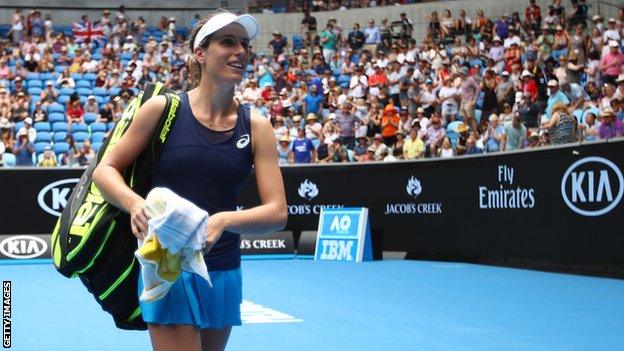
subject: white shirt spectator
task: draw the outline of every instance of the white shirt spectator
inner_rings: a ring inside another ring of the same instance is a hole
[[[358,98],[360,98],[364,97],[366,92],[366,88],[368,87],[368,78],[364,75],[354,75],[351,77],[350,84],[350,96]]]

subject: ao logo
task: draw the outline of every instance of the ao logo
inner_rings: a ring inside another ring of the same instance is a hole
[[[569,167],[562,178],[561,187],[561,193],[564,200],[568,207],[578,214],[586,216],[599,216],[607,213],[617,206],[622,198],[624,190],[624,179],[621,171],[614,163],[607,159],[600,157],[586,157],[575,162]]]
[[[343,216],[334,216],[334,217],[330,225],[330,231],[333,232],[340,233],[344,233],[348,232],[351,226],[351,219],[349,216],[345,215]]]
[[[57,217],[61,215],[62,210],[66,205],[68,197],[76,183],[80,180],[76,177],[71,179],[67,179],[54,182],[48,185],[41,190],[38,195],[38,203],[41,208],[48,213]]]
[[[236,144],[237,148],[242,149],[248,145],[250,141],[250,137],[249,134],[245,134],[241,136],[241,137],[237,142]]]
[[[305,199],[310,200],[311,200],[319,194],[319,192],[318,187],[307,179],[305,179],[300,185],[298,192],[299,196]]]
[[[28,235],[19,235],[15,236],[12,236],[5,239],[0,242],[0,252],[8,257],[16,259],[26,259],[35,258],[45,253],[48,246],[45,240],[40,238]]]
[[[418,197],[422,190],[422,188],[421,184],[418,179],[413,176],[408,180],[408,183],[406,187],[407,194],[415,198]]]

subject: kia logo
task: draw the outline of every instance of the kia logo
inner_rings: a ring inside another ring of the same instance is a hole
[[[607,159],[600,157],[586,157],[575,162],[569,167],[562,178],[561,187],[561,193],[564,200],[568,207],[578,214],[585,216],[599,216],[607,213],[617,206],[622,198],[624,190],[624,178],[621,171],[614,163]]]
[[[6,256],[15,259],[29,259],[39,257],[47,251],[48,246],[45,240],[34,236],[26,235],[15,235],[17,236],[12,236],[5,239],[0,242],[0,252]]]
[[[38,195],[38,204],[44,211],[56,217],[60,217],[61,213],[67,202],[68,197],[75,185],[80,180],[77,178],[70,179],[67,179],[54,182],[48,185],[41,190]]]

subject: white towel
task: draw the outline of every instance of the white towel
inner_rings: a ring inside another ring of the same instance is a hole
[[[142,276],[144,288],[139,300],[146,301],[152,301],[163,297],[169,290],[179,275],[180,269],[199,274],[212,286],[206,265],[203,259],[203,250],[205,243],[205,237],[204,233],[208,217],[208,213],[187,200],[179,196],[167,188],[155,188],[147,195],[145,205],[146,213],[150,218],[148,222],[148,234],[144,240],[139,242],[139,249],[134,253],[141,264]]]

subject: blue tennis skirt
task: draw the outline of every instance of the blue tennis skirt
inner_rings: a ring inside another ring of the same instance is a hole
[[[209,272],[213,285],[212,289],[202,277],[196,274],[183,271],[166,295],[161,299],[150,302],[140,302],[143,319],[147,323],[163,325],[172,324],[193,325],[200,329],[211,328],[219,329],[230,326],[237,326],[242,325],[240,307],[242,300],[242,277],[241,268],[232,270]],[[143,289],[142,278],[139,273],[139,297]]]

